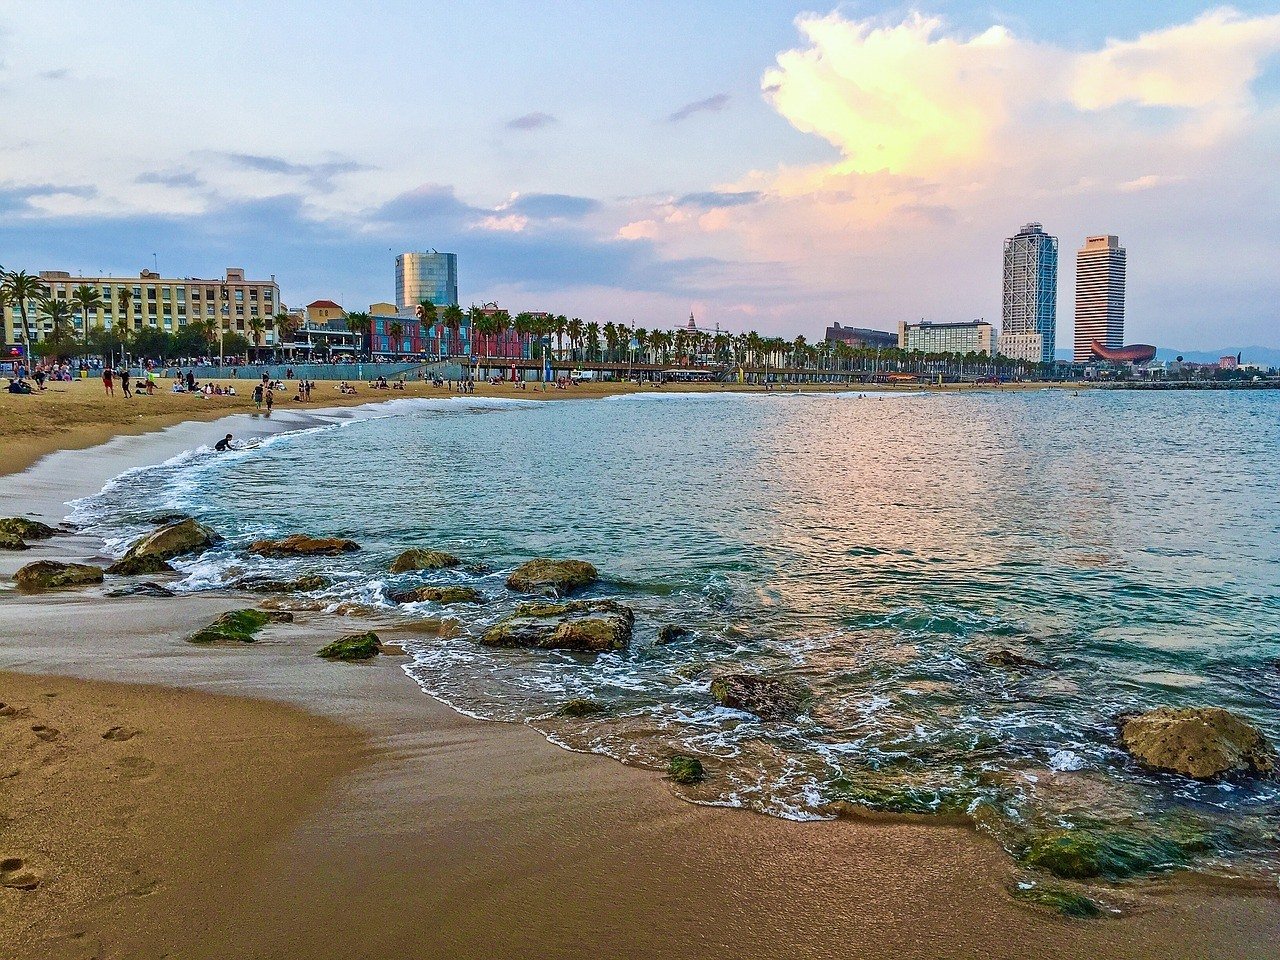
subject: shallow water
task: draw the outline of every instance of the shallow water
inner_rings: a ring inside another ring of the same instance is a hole
[[[695,796],[794,818],[830,816],[841,797],[884,810],[965,813],[1018,853],[1036,833],[1056,827],[1194,831],[1196,864],[1212,871],[1274,871],[1278,798],[1274,783],[1204,785],[1142,772],[1115,746],[1115,716],[1155,705],[1221,705],[1242,712],[1280,742],[1280,418],[1280,393],[988,393],[964,395],[652,395],[568,403],[405,400],[365,418],[278,437],[226,457],[200,450],[119,478],[76,511],[122,548],[158,510],[189,511],[227,536],[226,545],[182,566],[184,589],[213,589],[260,570],[328,571],[338,580],[324,601],[369,603],[404,621],[451,616],[457,636],[414,635],[411,675],[427,690],[473,716],[530,721],[558,743],[660,768],[674,750],[700,753],[712,776]],[[513,565],[536,555],[583,557],[605,577],[589,595],[621,597],[637,611],[637,634],[630,651],[596,657],[486,649],[467,640],[514,606],[502,583]],[[795,723],[764,723],[714,704],[707,693],[711,674],[728,668],[787,672],[814,691],[813,707]],[[241,553],[249,539],[298,531],[353,537],[366,549],[343,558],[282,562]],[[469,582],[494,598],[485,607],[390,606],[386,590],[422,582]],[[411,545],[450,550],[478,566],[429,574],[386,575],[389,558]],[[571,697],[593,697],[610,705],[605,717],[559,719],[553,712]],[[992,651],[1013,650],[1052,669],[1011,670],[985,664]],[[690,626],[695,638],[663,647],[653,642],[662,623]]]

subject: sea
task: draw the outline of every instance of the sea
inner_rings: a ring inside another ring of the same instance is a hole
[[[1225,706],[1280,739],[1280,392],[1001,391],[653,393],[560,402],[453,397],[399,400],[312,422],[221,456],[204,447],[116,478],[99,494],[76,503],[73,519],[101,534],[118,554],[162,512],[190,513],[226,537],[215,550],[178,563],[180,592],[224,591],[246,576],[325,573],[333,586],[291,600],[311,611],[362,612],[379,625],[406,628],[407,673],[426,693],[475,718],[529,724],[556,745],[662,771],[674,753],[700,757],[709,777],[686,798],[805,821],[863,811],[964,820],[991,834],[1016,858],[1063,830],[1123,845],[1181,837],[1140,862],[1147,872],[1183,866],[1220,877],[1275,877],[1280,866],[1280,791],[1272,780],[1201,782],[1145,771],[1117,745],[1117,718],[1157,706]],[[520,602],[503,583],[521,561],[542,556],[588,559],[602,574],[585,598],[616,598],[635,610],[635,636],[628,651],[599,655],[488,649],[473,639]],[[714,702],[709,681],[730,670],[785,676],[805,684],[813,700],[795,721],[766,722]],[[341,557],[270,561],[244,552],[250,540],[299,532],[353,538],[364,549]],[[388,592],[423,583],[472,585],[489,599],[483,606],[394,605]],[[466,561],[453,570],[389,575],[389,560],[410,546],[447,550]],[[598,700],[605,712],[577,718],[557,715],[572,698]],[[1036,666],[998,666],[987,659],[1008,650]],[[691,631],[678,643],[655,642],[664,624]]]

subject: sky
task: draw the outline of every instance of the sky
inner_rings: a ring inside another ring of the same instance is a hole
[[[399,0],[186,3],[178,0],[0,0],[0,266],[129,276],[155,264],[165,275],[215,277],[228,265],[277,278],[289,305],[330,297],[352,309],[394,297],[394,254],[430,248],[458,253],[460,300],[656,327],[680,324],[692,310],[700,324],[817,340],[829,322],[894,329],[899,321],[1000,320],[1001,242],[1031,220],[1061,239],[1058,345],[1071,343],[1075,254],[1088,234],[1115,233],[1128,250],[1127,341],[1193,350],[1280,342],[1280,3],[963,2],[800,4],[775,0],[403,2]]]

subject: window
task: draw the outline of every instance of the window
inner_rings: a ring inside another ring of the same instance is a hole
[[[237,303],[243,303],[244,299],[244,291],[241,289],[236,289],[234,298]]]

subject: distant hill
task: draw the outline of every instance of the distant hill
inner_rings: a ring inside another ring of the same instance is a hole
[[[1162,362],[1175,360],[1179,356],[1189,363],[1216,363],[1221,357],[1241,355],[1244,363],[1254,363],[1271,367],[1280,367],[1280,348],[1253,347],[1232,347],[1208,351],[1179,350],[1170,348],[1161,348],[1157,350],[1156,360]],[[1056,359],[1060,361],[1070,361],[1073,357],[1073,351],[1059,349],[1056,353]]]

